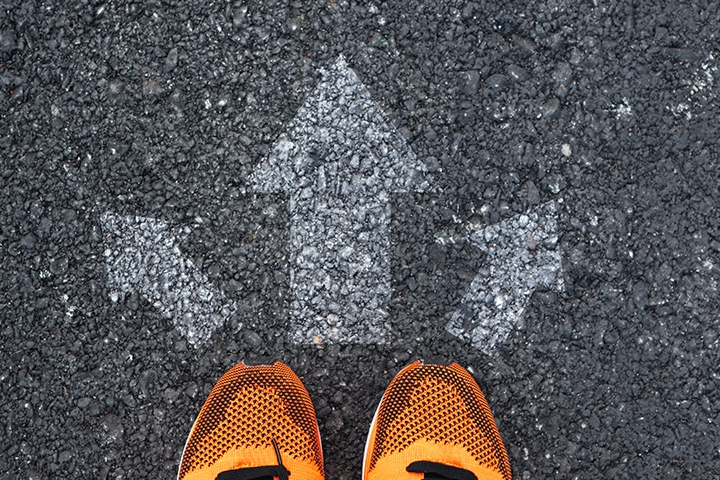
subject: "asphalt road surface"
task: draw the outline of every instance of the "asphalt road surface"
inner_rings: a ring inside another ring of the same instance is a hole
[[[304,380],[318,413],[328,480],[360,480],[363,449],[372,414],[391,377],[412,360],[456,362],[471,369],[493,409],[517,479],[720,479],[720,295],[720,160],[718,122],[720,10],[716,1],[603,0],[360,2],[77,1],[67,2],[2,0],[0,16],[0,479],[85,478],[89,479],[174,478],[188,431],[214,381],[235,362],[286,361]]]

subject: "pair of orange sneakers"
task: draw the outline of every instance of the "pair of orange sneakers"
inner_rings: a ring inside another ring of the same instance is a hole
[[[448,366],[415,362],[403,369],[392,381],[383,396],[372,423],[364,454],[363,480],[511,480],[511,472],[508,457],[486,399],[472,376],[455,362]],[[307,391],[297,375],[285,364],[277,362],[273,365],[248,366],[241,362],[224,374],[214,387],[202,408],[186,443],[178,474],[179,480],[324,480],[323,454],[315,411]]]

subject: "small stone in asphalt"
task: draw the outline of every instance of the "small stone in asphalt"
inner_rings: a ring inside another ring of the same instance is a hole
[[[149,96],[154,96],[160,94],[163,90],[161,85],[157,81],[153,80],[149,80],[144,82],[142,87],[145,94]]]
[[[108,92],[111,97],[117,97],[124,93],[125,89],[125,85],[122,81],[118,80],[114,80],[109,82],[108,87]]]
[[[698,61],[700,57],[696,53],[689,49],[677,48],[667,48],[665,51],[665,56],[670,59],[676,62],[692,63]]]
[[[507,82],[507,76],[500,74],[495,74],[491,76],[486,80],[486,85],[494,90],[500,90],[504,88]]]
[[[61,464],[62,463],[69,461],[73,456],[73,452],[69,450],[64,450],[66,451],[61,452],[59,456],[58,455],[58,460]]]
[[[564,190],[567,185],[565,180],[563,176],[559,174],[550,174],[543,178],[542,182],[541,182],[545,189],[549,191],[554,194],[558,194],[560,191]]]
[[[251,347],[256,348],[260,347],[262,344],[262,338],[255,332],[251,330],[247,330],[245,333],[245,338],[247,342]]]
[[[462,125],[473,125],[477,116],[473,110],[463,110],[457,117],[458,122]]]
[[[560,63],[556,68],[553,74],[553,79],[555,83],[559,85],[563,85],[567,86],[572,79],[572,69],[568,63]]]
[[[104,433],[103,440],[103,444],[122,443],[123,427],[121,420],[116,414],[107,414],[103,419],[101,425],[102,432]]]
[[[173,71],[177,65],[178,61],[178,48],[175,47],[171,49],[167,56],[165,60],[164,69],[165,73]]]
[[[526,184],[527,195],[528,203],[531,205],[536,205],[540,203],[540,193],[535,185],[532,181],[528,181]]]
[[[292,33],[294,33],[298,31],[300,27],[300,24],[296,18],[289,18],[287,22],[287,29]]]
[[[477,92],[479,87],[480,75],[477,70],[474,70],[463,73],[462,77],[463,81],[463,85],[462,89],[464,93],[468,95],[472,95]]]
[[[558,98],[553,98],[543,103],[539,108],[540,113],[538,118],[553,118],[559,115],[560,109],[560,102]]]
[[[515,64],[507,66],[507,74],[514,80],[518,82],[523,82],[527,78],[527,74],[525,70],[521,67]]]
[[[16,46],[15,41],[15,33],[11,30],[0,31],[0,51],[5,52],[10,52],[14,50]]]

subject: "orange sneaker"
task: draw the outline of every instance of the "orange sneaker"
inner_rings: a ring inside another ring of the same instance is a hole
[[[241,362],[226,372],[213,388],[202,408],[187,440],[178,472],[178,480],[287,480],[292,473],[292,480],[324,480],[323,456],[318,426],[313,405],[303,383],[288,366],[280,362],[271,365],[247,366]]]
[[[366,445],[363,467],[363,480],[430,480],[511,480],[511,471],[508,457],[490,409],[479,387],[471,375],[456,363],[446,366],[415,362],[402,370],[392,381],[383,396],[374,418]]]

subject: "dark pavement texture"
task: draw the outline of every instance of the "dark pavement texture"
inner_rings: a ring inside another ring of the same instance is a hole
[[[720,341],[718,337],[720,246],[717,48],[720,12],[717,2],[600,0],[580,1],[265,2],[67,2],[2,0],[0,10],[0,479],[84,478],[174,478],[187,433],[214,381],[236,361],[284,360],[304,379],[318,412],[329,480],[359,480],[364,441],[375,406],[392,376],[411,360],[456,361],[472,370],[488,398],[509,453],[515,479],[720,478]],[[394,194],[392,199],[391,242],[392,299],[388,316],[402,338],[385,345],[295,345],[288,336],[288,221],[284,196],[253,193],[246,180],[331,65],[342,55],[436,180],[437,192]],[[507,341],[490,357],[446,333],[443,328],[486,257],[469,244],[441,245],[434,238],[496,223],[547,201],[556,201],[566,293],[537,291]],[[100,217],[105,212],[154,218],[194,228],[180,248],[239,309],[201,348],[193,348],[153,306],[136,293],[116,303],[109,298]]]

